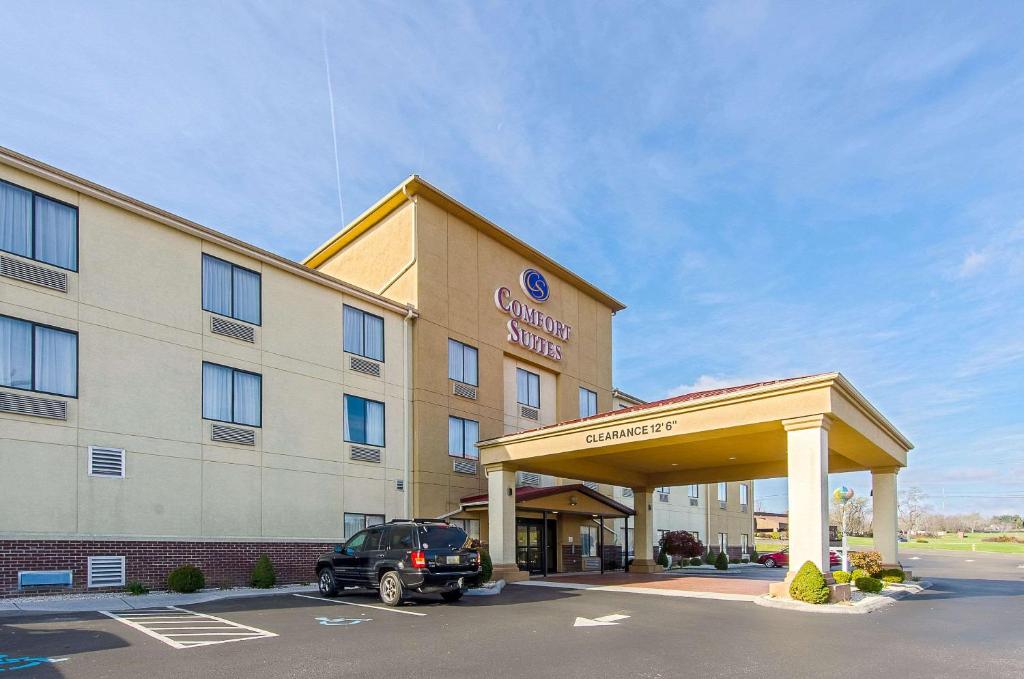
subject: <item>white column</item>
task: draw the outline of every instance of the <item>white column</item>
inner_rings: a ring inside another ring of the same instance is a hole
[[[872,469],[872,529],[875,548],[881,555],[883,563],[894,565],[898,563],[898,523],[897,468]]]
[[[651,490],[646,488],[633,488],[634,509],[636,513],[634,517],[634,560],[630,572],[655,572],[662,569],[655,562],[653,556],[654,545],[653,494]]]
[[[782,421],[787,433],[788,469],[789,530],[789,572],[792,576],[806,561],[812,561],[825,575],[830,571],[828,531],[829,508],[828,503],[828,439],[831,420],[824,414]]]
[[[496,465],[486,468],[488,483],[488,546],[493,568],[495,580],[502,578],[508,580],[521,579],[515,557],[515,470]]]

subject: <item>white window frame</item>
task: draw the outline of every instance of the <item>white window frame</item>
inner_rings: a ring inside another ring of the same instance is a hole
[[[115,448],[103,446],[88,446],[88,457],[87,464],[88,476],[100,478],[105,478],[122,479],[126,478],[126,451],[122,448]],[[108,452],[114,452],[119,453],[121,458],[120,475],[104,474],[94,473],[93,469],[94,451],[97,450]]]

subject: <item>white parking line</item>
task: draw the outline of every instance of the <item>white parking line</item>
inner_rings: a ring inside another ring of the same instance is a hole
[[[103,614],[125,624],[174,648],[179,649],[279,636],[272,632],[244,625],[214,616],[195,612],[172,606],[160,609],[137,610],[129,612],[119,612],[99,611]]]
[[[305,598],[327,603],[340,604],[368,608],[385,611],[416,616],[426,616],[427,614],[423,613],[382,606],[358,603],[322,597],[299,594],[293,594],[293,596]]]

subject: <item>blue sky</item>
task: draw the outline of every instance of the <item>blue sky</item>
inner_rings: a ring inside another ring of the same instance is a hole
[[[615,322],[615,377],[620,388],[651,399],[693,389],[834,370],[845,373],[918,446],[899,482],[923,488],[935,509],[1024,512],[1024,123],[1024,8],[1014,3],[684,3],[541,3],[51,2],[4,2],[5,39],[0,44],[0,143],[295,259],[302,257],[340,226],[320,27],[325,25],[332,68],[346,218],[351,218],[412,172],[428,179],[629,304]],[[767,510],[785,506],[784,481],[757,484]],[[867,493],[866,473],[833,478]]]

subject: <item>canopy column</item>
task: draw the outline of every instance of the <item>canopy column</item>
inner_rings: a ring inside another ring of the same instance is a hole
[[[528,579],[528,573],[520,571],[516,562],[515,543],[516,510],[515,485],[515,469],[498,464],[486,466],[486,471],[488,482],[488,546],[493,568],[493,580],[503,579],[507,582]]]
[[[634,498],[635,523],[634,528],[634,559],[630,572],[646,573],[657,572],[663,569],[657,565],[654,558],[653,492],[647,488],[633,488]]]
[[[787,432],[789,526],[789,577],[793,576],[806,561],[813,562],[826,576],[830,571],[828,531],[829,517],[828,492],[828,461],[830,418],[821,414],[781,421]]]
[[[888,468],[884,469],[872,469],[872,529],[875,549],[880,553],[884,564],[891,565],[898,565],[898,529],[897,468]]]

